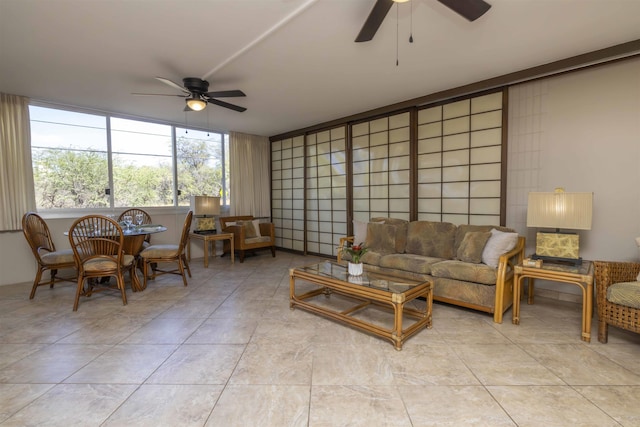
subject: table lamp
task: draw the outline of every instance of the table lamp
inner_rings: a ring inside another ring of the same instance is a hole
[[[590,230],[592,225],[592,211],[593,193],[582,192],[570,193],[561,188],[556,188],[554,192],[530,192],[528,196],[527,221],[527,227],[550,228],[555,228],[555,231],[538,231],[536,237],[536,252],[531,258],[536,259],[541,259],[553,262],[567,263],[573,265],[581,265],[582,259],[579,255],[579,234],[562,232],[561,229],[578,230]]]
[[[216,231],[215,220],[215,216],[220,214],[220,197],[202,195],[204,196],[191,196],[191,199],[190,203],[196,219],[196,223],[194,233],[201,234],[214,234]]]

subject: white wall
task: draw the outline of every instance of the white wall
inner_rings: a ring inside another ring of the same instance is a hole
[[[593,230],[580,232],[581,257],[592,260],[639,260],[635,239],[640,233],[640,58],[581,71],[512,87],[509,93],[509,142],[507,206],[507,224],[527,237],[527,255],[535,251],[535,229],[526,229],[526,206],[528,191],[552,191],[557,187],[564,187],[566,191],[579,191],[594,192]],[[553,285],[562,292],[579,293],[578,288],[570,285]]]

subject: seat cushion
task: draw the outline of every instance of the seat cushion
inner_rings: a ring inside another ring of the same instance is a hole
[[[497,270],[484,264],[479,264],[471,263],[455,260],[448,260],[436,263],[431,266],[431,273],[432,277],[451,279],[469,282],[479,283],[487,285],[495,285],[497,281]]]
[[[440,258],[428,257],[412,254],[391,254],[382,256],[379,262],[380,267],[388,268],[398,270],[408,271],[420,274],[430,274],[432,265],[444,260]]]
[[[69,263],[74,263],[74,257],[72,249],[65,249],[63,250],[59,250],[54,252],[50,252],[40,256],[42,261],[46,265],[51,265]]]
[[[636,281],[631,282],[627,282],[615,283],[607,288],[607,295],[606,297],[609,302],[627,307],[640,309],[640,282]]]
[[[163,244],[159,245],[152,245],[145,249],[139,255],[144,258],[165,258],[174,257],[178,256],[179,246],[174,244]]]
[[[115,256],[114,258],[96,258],[88,260],[83,264],[83,268],[85,272],[94,273],[107,270],[116,270],[117,265]],[[128,267],[134,262],[135,258],[131,255],[125,254],[122,259],[122,267]]]

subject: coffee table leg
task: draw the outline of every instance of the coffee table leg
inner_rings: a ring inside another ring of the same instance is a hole
[[[392,334],[392,337],[394,341],[394,346],[396,350],[401,351],[403,342],[402,341],[402,316],[404,303],[393,303],[395,319],[394,324],[395,324],[394,331]]]

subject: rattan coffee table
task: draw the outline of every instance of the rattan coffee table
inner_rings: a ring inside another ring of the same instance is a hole
[[[290,309],[299,307],[368,332],[391,341],[397,350],[401,350],[403,344],[408,338],[424,328],[432,328],[432,282],[420,282],[397,278],[368,271],[366,267],[363,276],[349,276],[346,266],[330,261],[326,261],[316,264],[290,269]],[[381,307],[393,313],[393,319],[388,321],[394,326],[383,325],[384,319],[376,319],[378,323],[373,323],[373,317],[368,317],[364,311],[372,306]],[[413,308],[405,305],[419,297],[425,298],[424,309],[418,308],[422,303],[415,304]],[[403,321],[404,317],[417,319],[403,330]],[[339,301],[332,301],[331,297],[334,293],[339,295]],[[303,293],[296,293],[297,288],[304,287]]]

